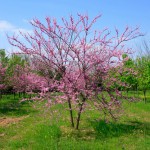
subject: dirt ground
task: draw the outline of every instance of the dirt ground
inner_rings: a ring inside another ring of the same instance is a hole
[[[22,120],[28,116],[24,116],[22,117],[12,118],[8,117],[4,117],[0,118],[0,126],[6,126],[12,124],[14,124]]]

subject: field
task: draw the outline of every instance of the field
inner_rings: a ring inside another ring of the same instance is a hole
[[[113,122],[106,123],[102,120],[97,120],[98,116],[102,118],[99,113],[95,112],[87,112],[82,115],[80,128],[78,131],[73,129],[70,127],[69,118],[68,112],[64,110],[63,106],[59,105],[55,106],[61,115],[52,114],[52,112],[44,108],[44,103],[32,102],[24,102],[20,103],[19,96],[14,97],[13,95],[3,95],[3,97],[0,101],[0,149],[5,150],[14,150],[18,149],[25,150],[102,150],[150,150],[150,91],[147,95],[147,102],[141,101],[130,103],[125,102],[123,105],[124,109],[123,115],[121,117],[117,122]],[[131,91],[128,95],[134,95]],[[139,93],[142,100],[142,93]],[[87,114],[90,114],[90,118],[87,117]]]

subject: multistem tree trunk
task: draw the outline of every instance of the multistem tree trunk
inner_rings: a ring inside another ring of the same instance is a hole
[[[72,127],[74,127],[74,125],[73,114],[71,102],[69,97],[68,99],[68,103],[70,115],[71,123]]]
[[[81,115],[83,108],[84,103],[86,99],[87,98],[83,97],[82,103],[79,108],[77,119],[76,129],[78,130],[79,128],[79,126]]]

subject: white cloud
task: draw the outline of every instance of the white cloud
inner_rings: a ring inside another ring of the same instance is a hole
[[[7,33],[5,32],[9,33],[7,32],[18,33],[20,32],[25,33],[30,33],[31,35],[32,31],[32,30],[27,29],[23,28],[16,27],[16,26],[5,20],[0,20],[0,32],[3,33]]]
[[[15,29],[15,26],[14,26],[10,23],[9,22],[4,20],[0,20],[0,32],[10,31],[11,30]]]
[[[15,52],[19,50],[15,47],[14,49],[9,43],[6,35],[7,34],[9,34],[7,35],[12,36],[14,33],[19,34],[19,32],[32,34],[33,32],[33,31],[29,29],[23,28],[18,27],[5,20],[0,20],[0,50],[1,48],[6,50],[6,51],[9,56],[9,53]],[[21,36],[20,37],[21,39]]]

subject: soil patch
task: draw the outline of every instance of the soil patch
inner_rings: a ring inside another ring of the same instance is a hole
[[[11,124],[15,124],[20,121],[28,117],[29,116],[22,116],[24,117],[15,118],[11,118],[7,117],[6,119],[6,117],[0,118],[0,126],[6,126]]]

